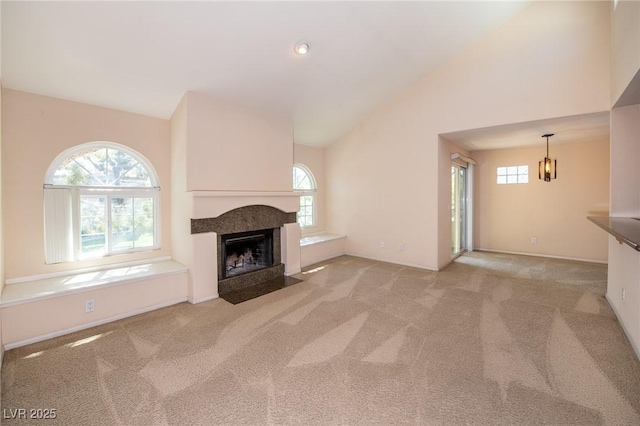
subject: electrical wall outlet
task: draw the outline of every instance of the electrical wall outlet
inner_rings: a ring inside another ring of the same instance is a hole
[[[384,249],[385,245],[384,241],[381,241],[379,245],[382,249],[383,247]]]
[[[531,240],[531,244],[537,244],[537,237],[532,237]]]
[[[624,303],[626,296],[625,288],[622,288],[622,300]]]
[[[402,243],[398,244],[398,251],[402,251],[400,252],[404,251],[404,245],[405,244]]]
[[[85,302],[85,312],[88,313],[93,312],[95,307],[94,300],[92,299],[87,299]]]

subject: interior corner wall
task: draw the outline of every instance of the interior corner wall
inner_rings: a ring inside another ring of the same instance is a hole
[[[609,195],[609,140],[563,144],[554,144],[552,139],[551,153],[558,163],[558,179],[547,182],[539,180],[537,175],[538,161],[544,157],[544,146],[480,151],[472,152],[472,157],[477,161],[475,201],[475,236],[476,248],[483,250],[550,256],[588,261],[607,262],[608,243],[607,234],[586,219],[590,215],[608,215]],[[525,184],[496,184],[497,167],[527,165],[529,169],[529,182]],[[536,244],[532,243],[531,238],[536,238]]]
[[[171,159],[171,174],[172,196],[171,208],[172,212],[171,221],[172,258],[188,267],[187,296],[189,300],[194,300],[195,296],[193,285],[193,272],[191,267],[193,263],[193,246],[191,242],[191,228],[190,221],[192,217],[192,199],[187,192],[186,188],[187,170],[187,129],[188,117],[186,96],[184,96],[170,119],[171,147],[170,155]]]
[[[167,256],[171,255],[171,228],[170,132],[169,121],[140,115],[17,91],[4,89],[3,96],[2,154],[4,239],[11,244],[11,249],[5,252],[5,274],[7,279],[44,274],[80,268]],[[57,155],[69,148],[91,141],[107,141],[119,143],[138,151],[149,160],[157,172],[160,184],[161,249],[157,250],[114,256],[93,260],[46,265],[44,260],[43,187],[46,171]]]
[[[325,223],[325,190],[324,167],[324,148],[305,146],[306,145],[294,144],[294,163],[297,164],[299,163],[305,165],[312,173],[315,179],[317,187],[316,198],[316,225],[312,227],[302,228],[301,235],[307,235],[322,232],[326,230]]]
[[[198,92],[189,92],[185,95],[188,111],[186,165],[187,175],[186,179],[187,191],[205,190],[226,191],[292,191],[293,141],[293,127],[290,121],[274,117],[268,117],[255,111],[220,101]]]
[[[450,217],[443,213],[450,200],[450,194],[444,194],[444,180],[450,180],[450,161],[441,151],[438,134],[456,131],[605,111],[610,106],[609,85],[609,4],[605,2],[534,2],[521,13],[471,47],[406,90],[326,149],[325,159],[326,209],[327,227],[333,231],[347,235],[346,250],[350,254],[431,269],[439,269],[450,263],[450,234],[440,230],[450,229]],[[398,250],[401,242],[405,250]]]

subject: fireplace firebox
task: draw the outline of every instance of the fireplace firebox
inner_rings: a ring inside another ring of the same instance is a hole
[[[222,235],[222,239],[221,243],[223,267],[222,272],[222,277],[226,278],[248,273],[273,266],[274,265],[273,244],[273,229],[244,232]]]
[[[286,212],[267,205],[249,205],[228,211],[217,217],[207,218],[191,219],[191,234],[210,232],[215,232],[217,236],[217,248],[215,258],[217,263],[218,281],[218,293],[221,295],[283,277],[285,273],[285,265],[281,263],[282,259],[282,253],[281,228],[286,224],[296,222],[296,212]]]

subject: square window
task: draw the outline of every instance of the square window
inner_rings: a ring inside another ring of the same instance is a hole
[[[497,174],[497,184],[521,184],[528,183],[528,165],[522,165],[518,166],[501,166],[496,168]]]

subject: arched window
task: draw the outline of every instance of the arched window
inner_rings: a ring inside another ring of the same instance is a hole
[[[316,223],[316,185],[315,180],[310,170],[305,166],[301,164],[296,164],[293,168],[293,189],[301,194],[300,197],[300,209],[297,215],[297,220],[301,227],[313,227]]]
[[[159,248],[158,221],[159,188],[157,176],[151,164],[140,154],[122,145],[106,142],[93,142],[71,148],[58,155],[49,167],[45,179],[45,251],[47,264]]]

